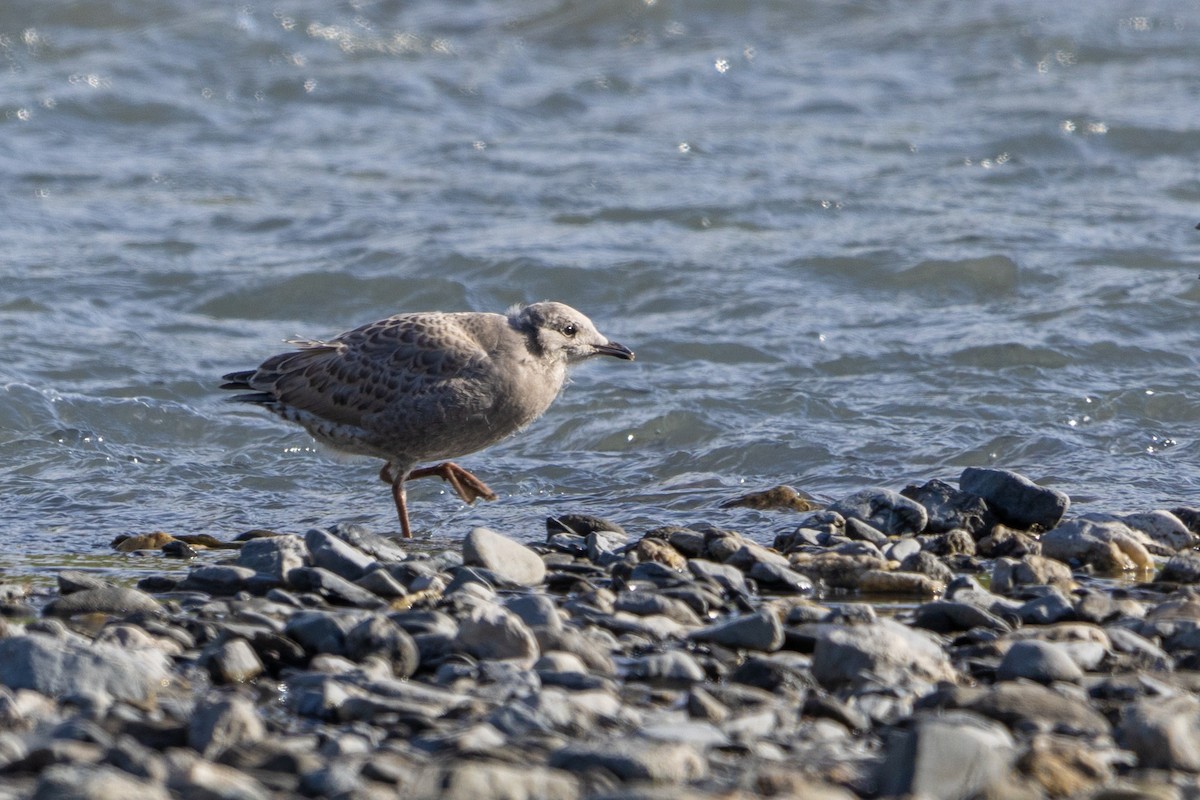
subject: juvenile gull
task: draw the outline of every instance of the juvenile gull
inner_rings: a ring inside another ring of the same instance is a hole
[[[586,316],[561,302],[543,302],[511,309],[506,314],[426,312],[401,314],[356,328],[329,341],[294,340],[297,349],[270,357],[256,369],[225,374],[222,389],[249,390],[230,399],[259,405],[305,428],[315,439],[340,451],[385,459],[379,478],[390,484],[404,538],[412,538],[404,486],[410,478],[441,476],[465,502],[496,499],[495,493],[476,476],[449,460],[492,445],[526,426],[545,411],[563,387],[568,367],[598,354],[633,360],[634,352],[600,334]],[[444,461],[433,466],[417,467],[431,461]]]

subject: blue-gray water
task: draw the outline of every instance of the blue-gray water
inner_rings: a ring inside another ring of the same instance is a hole
[[[415,525],[452,543],[475,523],[534,537],[548,513],[589,510],[640,530],[656,523],[710,521],[769,541],[786,518],[716,505],[741,491],[786,482],[822,497],[958,474],[965,465],[1007,466],[1068,492],[1082,509],[1118,511],[1200,502],[1200,391],[1196,379],[1200,280],[1200,9],[1193,2],[675,2],[328,2],[321,0],[197,4],[180,0],[56,3],[10,0],[0,5],[0,565],[31,570],[106,550],[114,534],[155,530],[230,536],[253,526],[299,531],[312,524],[354,519],[386,533],[397,529],[389,496],[370,461],[335,462],[285,422],[222,401],[219,375],[256,364],[294,334],[322,337],[401,310],[501,310],[513,302],[556,298],[585,310],[605,333],[637,350],[638,362],[588,364],[548,415],[518,437],[463,461],[502,495],[469,509],[433,481],[411,486]]]

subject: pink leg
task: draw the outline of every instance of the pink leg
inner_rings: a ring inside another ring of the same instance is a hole
[[[437,476],[448,482],[461,499],[470,505],[477,499],[482,499],[490,501],[497,499],[497,495],[483,482],[471,473],[453,462],[445,462],[437,465],[413,470],[407,478],[415,478]]]

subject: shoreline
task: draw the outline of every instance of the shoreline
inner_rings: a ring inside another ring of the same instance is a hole
[[[939,480],[902,490],[865,489],[822,508],[782,486],[738,498],[741,505],[786,510],[790,530],[766,547],[728,529],[667,526],[633,534],[604,518],[567,514],[548,519],[545,538],[524,543],[482,527],[435,553],[346,524],[294,536],[257,531],[240,541],[126,540],[129,548],[160,547],[194,565],[183,575],[150,574],[133,589],[84,572],[62,569],[53,594],[30,595],[6,581],[0,636],[0,799],[38,797],[634,798],[699,797],[1187,797],[1200,790],[1200,553],[1200,513],[1187,507],[1124,516],[1070,515],[1070,498],[1005,470],[968,468],[955,486]]]

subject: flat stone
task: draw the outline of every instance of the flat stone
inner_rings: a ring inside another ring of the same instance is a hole
[[[329,529],[329,533],[345,542],[352,547],[368,555],[383,564],[399,563],[407,559],[407,554],[403,548],[398,542],[391,538],[373,533],[363,526],[352,523],[338,523]]]
[[[375,563],[376,559],[339,538],[327,530],[313,528],[305,532],[304,541],[314,565],[327,570],[349,581],[354,581],[362,577]]]
[[[1200,538],[1188,528],[1178,516],[1166,510],[1154,510],[1154,511],[1125,515],[1118,518],[1125,524],[1140,531],[1156,543],[1173,551],[1178,551],[1193,547],[1200,542]]]
[[[776,651],[782,646],[784,639],[783,629],[778,616],[769,609],[761,609],[755,613],[739,615],[707,627],[692,631],[687,637],[693,640],[716,643],[730,648],[763,651]]]
[[[265,672],[265,666],[255,650],[244,638],[234,637],[206,649],[199,660],[200,664],[207,667],[214,682],[221,684],[242,683],[256,678]]]
[[[622,781],[647,781],[655,783],[679,784],[702,779],[707,775],[707,763],[697,748],[689,744],[675,743],[656,743],[641,738],[570,744],[552,753],[549,762],[550,767],[584,773],[596,769],[606,770]]]
[[[1002,469],[967,467],[959,478],[959,490],[979,497],[986,501],[987,505],[1004,524],[1023,530],[1039,529],[1048,530],[1057,525],[1070,506],[1070,499],[1065,493],[1037,485],[1026,477],[1012,471]]]
[[[207,565],[192,569],[179,585],[179,591],[196,591],[216,595],[232,595],[244,590],[256,574],[254,569],[232,565]]]
[[[1083,672],[1063,647],[1055,643],[1035,640],[1027,640],[1013,643],[999,665],[996,677],[998,681],[1009,681],[1023,678],[1046,684],[1058,681],[1077,683],[1083,679]]]
[[[1106,717],[1079,700],[1067,697],[1040,684],[1022,681],[1007,681],[983,688],[955,688],[935,693],[922,700],[922,705],[945,708],[965,708],[995,719],[1011,728],[1063,733],[1068,735],[1105,736],[1112,732]]]
[[[640,681],[671,688],[681,688],[705,681],[707,676],[703,668],[693,655],[681,650],[667,650],[667,651],[634,658],[627,667],[626,676],[628,680]]]
[[[928,523],[928,514],[921,504],[894,491],[883,488],[871,488],[854,493],[832,505],[828,510],[835,512],[848,519],[853,518],[863,521],[887,535],[901,535],[921,533]]]
[[[103,694],[140,705],[152,702],[158,689],[171,681],[168,660],[162,653],[151,650],[142,650],[129,653],[112,646],[100,644],[85,645],[69,639],[59,639],[37,633],[0,638],[0,684],[13,689],[32,689],[55,698],[71,694]]]
[[[238,553],[237,565],[254,570],[257,573],[280,583],[284,582],[289,571],[306,565],[309,558],[308,548],[300,537],[292,535],[279,535],[248,540]]]
[[[69,616],[88,613],[119,614],[130,614],[138,612],[162,613],[162,609],[158,602],[149,594],[133,588],[107,586],[98,588],[85,589],[62,596],[48,603],[45,609],[45,614],[57,616]]]
[[[89,589],[107,588],[114,585],[100,577],[91,573],[78,570],[61,570],[57,575],[57,582],[60,595],[64,596],[72,593]]]
[[[969,603],[950,600],[936,600],[920,605],[914,613],[913,626],[941,633],[965,631],[974,628],[982,628],[1004,633],[1012,630],[1012,625],[1001,617],[985,609]]]
[[[545,563],[539,555],[524,545],[487,528],[478,527],[471,530],[464,539],[462,552],[464,564],[486,568],[514,586],[537,586],[543,582],[546,572]]]
[[[790,485],[778,485],[765,490],[751,492],[721,503],[719,507],[723,509],[743,507],[760,510],[807,512],[821,508],[821,504],[809,496],[803,495]]]
[[[375,609],[386,605],[381,598],[369,591],[358,586],[340,575],[321,567],[301,567],[291,570],[287,575],[287,586],[297,590],[319,594],[334,604],[353,606],[366,609]]]
[[[346,652],[346,635],[358,622],[360,618],[356,615],[342,614],[315,610],[295,613],[286,622],[284,633],[310,653],[326,653],[343,656]]]

